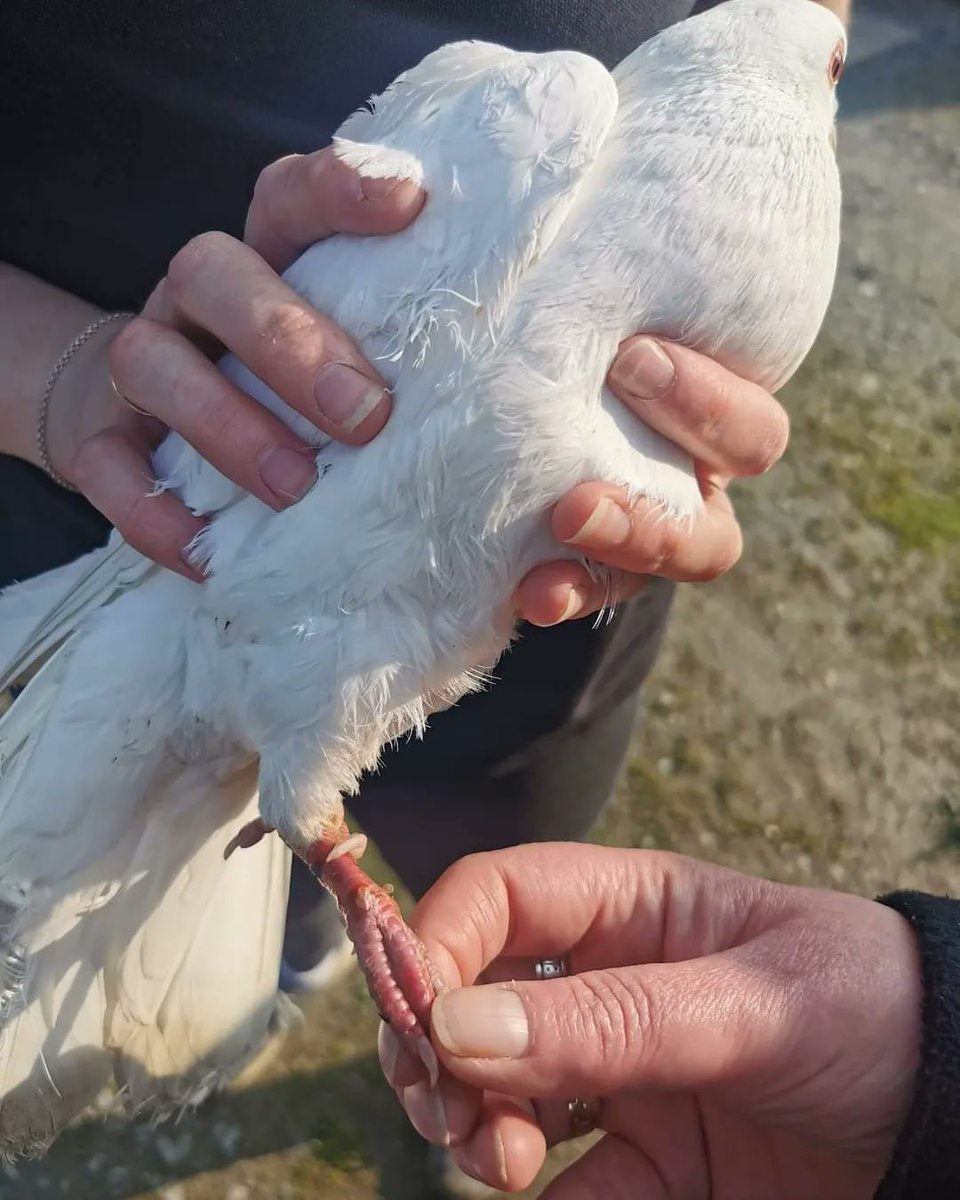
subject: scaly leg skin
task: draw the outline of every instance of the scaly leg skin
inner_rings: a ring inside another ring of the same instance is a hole
[[[400,909],[387,890],[373,882],[356,861],[367,847],[364,835],[351,835],[344,824],[336,837],[322,839],[301,856],[312,873],[334,895],[367,982],[369,992],[381,1016],[426,1067],[432,1087],[439,1081],[439,1064],[429,1037],[430,1013],[434,999],[443,986],[421,942],[404,921]],[[226,855],[241,847],[253,846],[271,830],[261,821],[255,821],[241,829],[226,849]]]

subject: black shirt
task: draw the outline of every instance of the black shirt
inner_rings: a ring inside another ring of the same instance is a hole
[[[255,178],[264,165],[285,153],[320,148],[343,118],[433,48],[458,37],[500,41],[519,49],[579,48],[613,64],[658,30],[688,14],[690,0],[428,0],[138,0],[46,0],[5,6],[0,37],[3,187],[0,191],[0,257],[107,308],[132,308],[142,303],[175,251],[194,234],[211,228],[240,233]]]

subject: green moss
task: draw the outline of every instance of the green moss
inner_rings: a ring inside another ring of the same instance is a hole
[[[338,1170],[347,1172],[358,1170],[364,1165],[364,1145],[355,1127],[332,1121],[325,1121],[322,1135],[311,1140],[310,1149],[312,1157]]]
[[[914,374],[884,378],[882,393],[868,396],[858,391],[854,381],[830,370],[830,349],[826,346],[814,358],[812,372],[805,370],[806,387],[798,392],[798,402],[792,412],[794,419],[794,453],[802,461],[819,463],[819,469],[806,478],[807,492],[835,488],[845,494],[867,520],[888,530],[903,548],[928,552],[960,541],[960,475],[956,466],[960,453],[960,421],[953,412],[938,412],[933,404],[923,421],[907,421],[898,398],[916,391],[918,380]],[[946,366],[938,363],[921,383],[927,395],[935,395]],[[822,515],[808,522],[804,536],[816,543],[823,539]],[[831,530],[826,540],[833,541]]]
[[[927,490],[918,484],[908,467],[889,469],[861,490],[860,506],[865,516],[892,532],[904,548],[930,551],[945,543],[960,543],[960,494],[943,494]]]

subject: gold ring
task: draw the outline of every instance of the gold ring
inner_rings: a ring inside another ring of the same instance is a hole
[[[568,1102],[567,1106],[570,1125],[569,1138],[579,1138],[594,1131],[598,1127],[601,1113],[601,1102],[599,1098],[574,1098]]]
[[[122,390],[116,382],[111,372],[109,373],[109,380],[111,387],[117,397],[132,410],[138,414],[147,417],[153,417],[153,414],[134,403]]]

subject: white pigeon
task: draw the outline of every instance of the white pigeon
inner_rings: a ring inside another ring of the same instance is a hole
[[[451,44],[431,54],[341,127],[335,152],[368,175],[416,180],[428,190],[426,209],[409,229],[384,240],[341,236],[310,248],[285,276],[296,290],[350,332],[395,388],[395,413],[380,437],[361,450],[330,443],[231,357],[221,369],[316,446],[320,480],[301,503],[278,514],[232,485],[174,434],[156,452],[157,474],[197,512],[216,513],[195,549],[211,574],[201,587],[154,566],[115,536],[104,550],[8,591],[0,601],[0,688],[45,662],[0,724],[0,1154],[40,1150],[112,1078],[132,1107],[170,1111],[228,1080],[256,1051],[279,1014],[276,984],[290,848],[319,866],[330,852],[363,904],[345,904],[378,1000],[422,1041],[422,1007],[407,985],[426,967],[383,918],[381,901],[357,890],[356,839],[343,843],[343,802],[392,738],[422,731],[429,713],[473,690],[512,638],[511,593],[530,568],[564,554],[548,535],[545,513],[569,488],[590,478],[615,482],[662,505],[665,520],[692,521],[702,505],[694,469],[683,453],[631,417],[603,384],[619,342],[638,330],[657,331],[704,350],[744,376],[774,390],[793,373],[814,340],[829,300],[838,254],[839,182],[831,139],[846,36],[836,17],[809,0],[735,0],[662,32],[612,72],[579,52],[528,54],[479,43]],[[281,835],[256,841],[256,817]],[[231,839],[249,848],[225,859]]]

